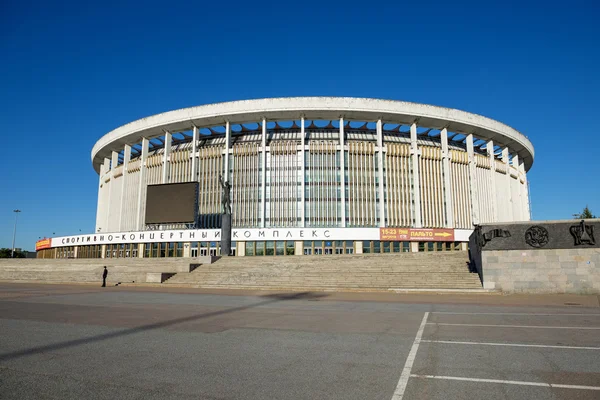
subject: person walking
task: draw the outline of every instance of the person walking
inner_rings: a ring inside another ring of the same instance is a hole
[[[102,287],[106,287],[106,280],[108,273],[107,268],[108,267],[104,266],[103,277],[103,282]]]

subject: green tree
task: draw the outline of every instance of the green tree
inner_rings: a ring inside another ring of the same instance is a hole
[[[586,205],[582,213],[577,213],[572,216],[576,219],[588,219],[597,218],[591,211],[588,207],[587,205]]]
[[[0,258],[11,258],[11,253],[12,249],[6,248],[0,248]],[[17,250],[15,250],[14,254],[14,258],[25,258],[25,254],[21,251]]]

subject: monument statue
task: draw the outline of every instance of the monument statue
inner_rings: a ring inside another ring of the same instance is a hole
[[[223,214],[230,215],[231,215],[231,186],[229,182],[228,181],[224,181],[222,175],[219,175],[219,181],[223,191],[222,194],[222,198]]]
[[[222,188],[222,203],[223,211],[221,217],[221,256],[227,256],[231,255],[232,220],[231,209],[231,186],[229,182],[223,180],[223,176],[219,174],[219,181]]]

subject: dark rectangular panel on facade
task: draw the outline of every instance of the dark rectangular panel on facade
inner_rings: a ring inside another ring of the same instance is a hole
[[[147,188],[146,203],[145,224],[151,224],[182,223],[191,223],[195,222],[197,214],[198,182],[187,182],[181,183],[150,185]]]
[[[596,219],[587,219],[585,220],[541,221],[534,221],[491,224],[483,224],[471,234],[470,241],[475,241],[484,251],[493,250],[535,250],[600,248],[600,242],[597,238],[600,227],[600,221]],[[589,261],[582,258],[582,262]]]

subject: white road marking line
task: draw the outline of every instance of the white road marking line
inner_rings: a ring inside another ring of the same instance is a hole
[[[550,384],[551,387],[562,388],[574,389],[593,390],[600,390],[600,387],[596,386],[573,385],[559,384]]]
[[[524,328],[547,329],[569,329],[592,330],[600,330],[600,327],[578,327],[556,326],[538,326],[516,325],[488,324],[470,324],[452,323],[448,323],[428,322],[427,325],[459,326],[482,327],[488,327],[511,328]]]
[[[592,350],[600,350],[600,347],[592,347],[572,346],[550,345],[527,344],[505,343],[476,342],[462,341],[456,341],[434,340],[421,340],[421,343],[427,342],[428,343],[456,344],[477,345],[498,346],[521,347],[547,348],[564,349]]]
[[[400,377],[396,388],[392,397],[392,400],[402,400],[410,376],[412,368],[425,326],[428,318],[429,312],[425,312],[424,316],[421,323],[410,351]]]
[[[492,379],[474,378],[460,377],[448,376],[426,375],[421,375],[411,374],[410,377],[426,379],[432,379],[451,380],[464,381],[488,383],[495,383],[519,385],[532,386],[536,386],[552,388],[565,388],[569,389],[592,390],[600,390],[600,386],[567,385],[565,384],[556,384],[539,382],[517,381]]]
[[[462,381],[480,382],[491,383],[496,383],[513,384],[520,385],[535,386],[550,387],[550,384],[547,383],[533,382],[504,380],[490,379],[476,378],[460,377],[448,376],[426,375],[422,375],[412,374],[409,376],[414,378],[429,379],[453,380]]]
[[[573,313],[497,313],[475,312],[454,312],[436,311],[432,311],[431,314],[442,314],[465,315],[512,315],[535,316],[589,316],[600,317],[600,314]]]

